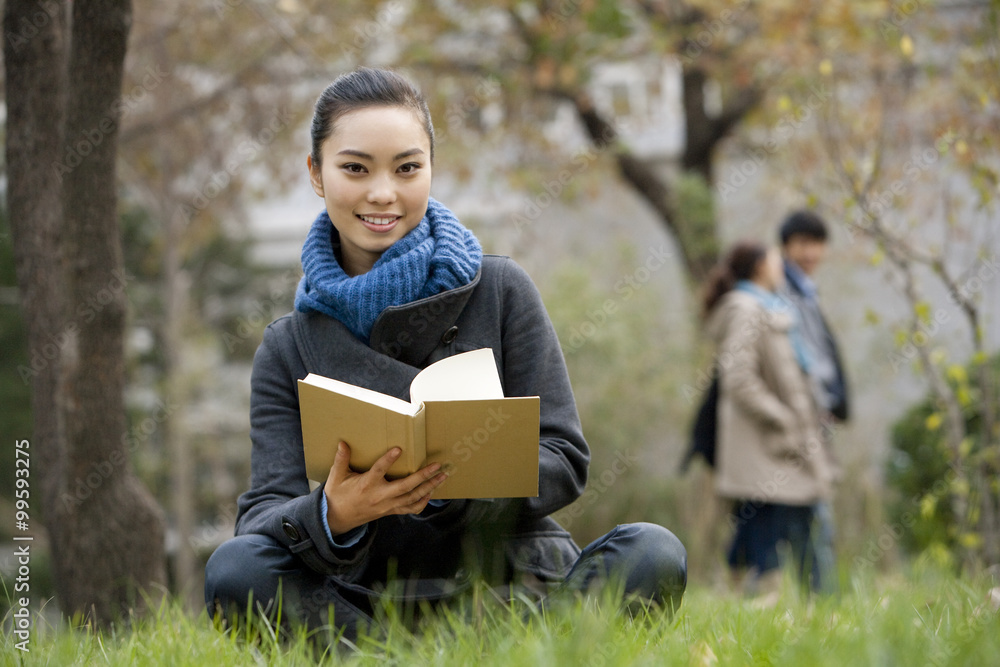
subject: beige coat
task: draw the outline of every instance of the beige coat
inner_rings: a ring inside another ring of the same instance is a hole
[[[716,460],[716,490],[722,497],[792,505],[806,505],[829,496],[832,469],[820,437],[818,413],[810,380],[798,363],[788,333],[793,321],[789,314],[767,311],[752,294],[734,290],[724,295],[708,321],[708,333],[718,345],[717,362],[720,374],[720,390]]]

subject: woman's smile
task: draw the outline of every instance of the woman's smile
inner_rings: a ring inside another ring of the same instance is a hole
[[[402,216],[393,214],[356,214],[356,216],[364,225],[368,229],[377,233],[385,233],[391,231],[398,221],[402,219]]]

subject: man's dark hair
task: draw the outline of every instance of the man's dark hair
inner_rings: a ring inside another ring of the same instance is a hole
[[[800,210],[792,213],[788,216],[779,228],[780,243],[785,246],[793,235],[801,235],[813,240],[824,242],[828,239],[827,225],[820,216],[809,210]]]

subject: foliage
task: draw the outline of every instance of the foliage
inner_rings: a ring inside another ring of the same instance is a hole
[[[788,586],[775,607],[764,606],[701,588],[690,590],[674,618],[660,611],[640,612],[633,619],[616,612],[606,599],[592,599],[542,612],[484,602],[475,607],[448,611],[426,621],[416,633],[407,629],[390,607],[384,630],[359,638],[354,648],[324,649],[322,635],[314,645],[301,631],[278,641],[270,624],[258,622],[237,630],[216,631],[204,613],[192,618],[176,606],[164,605],[156,618],[119,625],[105,632],[50,625],[38,617],[29,654],[14,650],[12,635],[4,634],[0,651],[3,665],[168,665],[175,667],[209,664],[222,667],[253,664],[286,665],[339,664],[355,665],[416,664],[453,665],[653,665],[778,664],[814,665],[875,664],[991,665],[1000,650],[997,613],[989,602],[989,580],[959,580],[929,572],[914,572],[912,577],[877,582],[859,572],[854,590],[841,598],[799,599]]]
[[[601,535],[617,522],[644,520],[677,527],[676,505],[669,496],[676,461],[670,446],[678,440],[678,423],[684,423],[682,404],[670,398],[679,395],[679,381],[685,377],[685,350],[690,336],[685,323],[659,316],[666,300],[663,287],[669,284],[673,269],[658,255],[670,247],[666,244],[641,251],[627,245],[594,258],[565,264],[556,270],[543,295],[564,352],[586,438],[593,452],[587,491],[576,503],[555,515],[584,544]]]
[[[886,465],[886,481],[889,488],[895,491],[895,498],[888,505],[889,522],[904,528],[899,543],[911,554],[927,552],[937,558],[957,550],[963,537],[959,532],[960,525],[948,500],[950,494],[962,491],[956,488],[959,477],[951,473],[953,461],[943,432],[940,402],[932,395],[908,410],[892,427],[891,452]],[[973,465],[978,457],[987,452],[979,425],[982,410],[980,401],[968,401],[963,414],[967,433],[971,434],[965,458],[967,465]],[[979,364],[973,362],[967,370],[959,368],[950,374],[954,387],[961,385],[961,378],[976,373]],[[993,386],[1000,386],[1000,354],[991,359]],[[993,400],[1000,409],[1000,396],[994,394]]]

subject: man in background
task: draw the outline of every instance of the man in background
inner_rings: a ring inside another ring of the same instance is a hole
[[[804,210],[791,213],[780,226],[779,233],[783,256],[786,283],[782,294],[798,309],[802,334],[810,354],[810,372],[817,389],[824,444],[829,448],[836,425],[847,420],[849,412],[848,389],[836,340],[820,308],[816,287],[812,277],[826,255],[828,231],[824,220],[813,212]],[[820,590],[835,592],[837,577],[833,548],[834,524],[829,501],[820,501],[814,508],[816,536],[815,543],[820,576]]]

